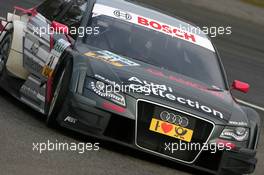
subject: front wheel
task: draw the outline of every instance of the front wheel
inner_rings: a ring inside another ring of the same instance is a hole
[[[71,62],[69,61],[67,61],[60,66],[55,75],[53,82],[53,96],[50,105],[46,121],[47,126],[52,127],[58,126],[57,125],[57,116],[58,116],[64,101],[69,89],[69,85],[71,76]]]

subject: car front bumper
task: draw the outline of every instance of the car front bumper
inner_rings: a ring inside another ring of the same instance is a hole
[[[256,156],[256,152],[255,150],[245,149],[238,149],[240,150],[232,151],[227,151],[223,153],[222,158],[219,169],[217,173],[217,174],[222,175],[228,175],[232,174],[233,175],[250,174],[254,172],[257,162]]]
[[[135,120],[116,113],[98,108],[98,103],[102,103],[104,100],[96,96],[89,98],[84,97],[80,95],[69,93],[66,98],[60,114],[57,119],[60,126],[70,129],[82,134],[98,138],[107,141],[113,142],[138,150],[148,153],[150,152],[143,150],[136,145],[135,140]],[[182,163],[159,155],[152,154],[167,160],[182,164],[182,165],[207,172],[211,174],[222,175],[230,175],[249,174],[254,172],[257,161],[256,156],[256,151],[249,149],[238,149],[233,151],[223,151],[212,154],[207,151],[203,151],[195,162],[191,164]],[[73,120],[67,120],[70,116]],[[95,101],[91,99],[99,98]]]

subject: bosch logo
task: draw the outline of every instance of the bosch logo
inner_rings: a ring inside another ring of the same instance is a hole
[[[164,111],[160,113],[160,116],[161,120],[177,125],[184,127],[187,127],[189,123],[189,122],[188,118],[180,116],[181,115],[175,115],[177,114],[166,112],[168,111]]]
[[[126,12],[121,11],[119,10],[115,10],[114,13],[115,16],[121,19],[127,20],[131,20],[132,18],[132,16]]]

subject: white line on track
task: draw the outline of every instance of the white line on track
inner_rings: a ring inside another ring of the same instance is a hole
[[[264,107],[262,107],[252,104],[248,102],[242,101],[244,100],[236,99],[239,103],[243,104],[248,106],[259,110],[264,111]]]

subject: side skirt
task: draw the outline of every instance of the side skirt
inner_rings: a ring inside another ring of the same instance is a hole
[[[26,104],[38,112],[45,114],[46,112],[45,94],[46,90],[46,83],[42,84],[42,82],[38,80],[38,78],[32,75],[28,75],[30,76],[25,80],[19,78],[14,75],[6,70],[4,70],[4,72],[1,78],[0,79],[0,87],[2,88],[9,93],[18,100]]]

